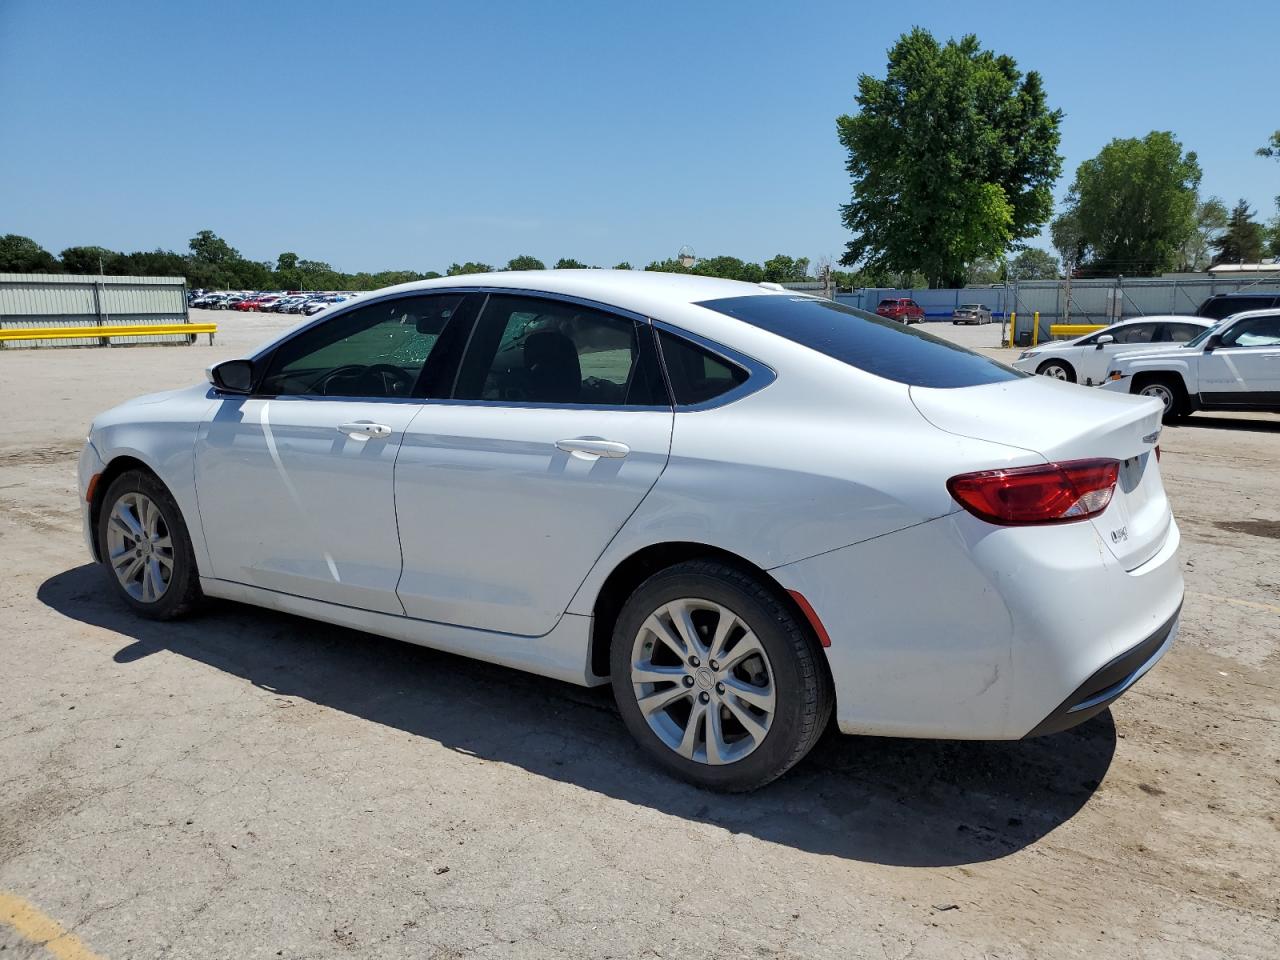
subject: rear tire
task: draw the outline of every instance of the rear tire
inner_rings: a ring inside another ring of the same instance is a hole
[[[1077,382],[1077,376],[1073,366],[1064,360],[1052,359],[1044,362],[1037,367],[1037,374],[1064,381],[1073,383]]]
[[[1180,378],[1172,375],[1159,375],[1136,381],[1132,384],[1131,393],[1138,395],[1152,397],[1159,400],[1164,407],[1163,422],[1168,423],[1173,422],[1185,416],[1189,411],[1189,402],[1185,387]]]
[[[97,543],[103,569],[117,596],[138,614],[149,619],[168,620],[183,616],[195,608],[203,598],[190,537],[180,510],[166,487],[151,473],[132,469],[122,474],[112,482],[103,498],[97,529]]]
[[[622,719],[644,752],[668,773],[701,787],[724,792],[748,792],[775,780],[802,759],[816,743],[829,720],[834,698],[822,652],[808,627],[797,618],[776,591],[742,570],[714,561],[688,561],[656,573],[637,588],[625,604],[615,624],[610,653],[611,681]]]

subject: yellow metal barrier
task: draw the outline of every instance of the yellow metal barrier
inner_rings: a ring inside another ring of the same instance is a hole
[[[109,338],[131,336],[170,335],[174,334],[194,336],[200,334],[209,334],[211,344],[218,327],[215,323],[190,323],[183,324],[125,325],[103,326],[80,326],[16,328],[0,329],[0,342],[11,341],[47,339]]]
[[[1009,324],[1008,347],[1013,348],[1015,345],[1016,333],[1016,320],[1017,314],[1015,310],[1009,314]]]
[[[1067,339],[1081,336],[1106,328],[1106,324],[1054,324],[1049,327],[1052,339]]]

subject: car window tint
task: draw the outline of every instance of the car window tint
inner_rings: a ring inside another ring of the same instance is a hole
[[[1115,328],[1112,332],[1116,343],[1135,344],[1152,342],[1157,330],[1158,325],[1154,323],[1137,323],[1123,325]]]
[[[1168,342],[1184,343],[1189,341],[1200,332],[1202,328],[1195,325],[1170,323],[1165,325],[1165,333],[1162,339]]]
[[[415,395],[415,387],[428,360],[461,306],[463,293],[399,298],[382,301],[335,316],[281,344],[274,352],[257,392],[267,395],[351,397],[407,397]]]
[[[1222,346],[1250,347],[1257,346],[1267,347],[1280,345],[1280,314],[1276,315],[1257,317],[1237,322],[1222,336]]]
[[[743,321],[872,374],[901,383],[926,387],[953,388],[1000,382],[1029,376],[994,360],[923,331],[833,301],[807,297],[763,294],[704,301],[698,305]]]
[[[501,402],[633,406],[669,406],[649,325],[568,302],[523,296],[494,294],[488,297],[460,371],[454,398]]]
[[[747,380],[748,372],[739,366],[724,359],[683,338],[665,331],[659,331],[662,353],[673,396],[678,406],[688,406],[706,402],[726,393]]]

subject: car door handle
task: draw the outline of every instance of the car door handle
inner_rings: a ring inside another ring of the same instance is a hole
[[[593,438],[577,438],[560,440],[554,445],[560,450],[583,459],[612,458],[625,458],[630,452],[630,447],[623,443]]]
[[[392,431],[391,426],[367,421],[359,421],[338,425],[337,430],[347,435],[371,438],[384,438],[390,435]]]

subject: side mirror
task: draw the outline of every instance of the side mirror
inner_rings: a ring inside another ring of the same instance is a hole
[[[1207,353],[1211,352],[1222,344],[1222,339],[1221,334],[1214,334],[1204,343],[1203,351]]]
[[[1096,341],[1096,349],[1102,349],[1105,345],[1110,344],[1115,342],[1115,337],[1109,334],[1105,334],[1098,337]]]
[[[246,395],[252,393],[255,379],[253,361],[241,359],[224,361],[208,368],[207,376],[211,384],[219,391],[232,394]]]

